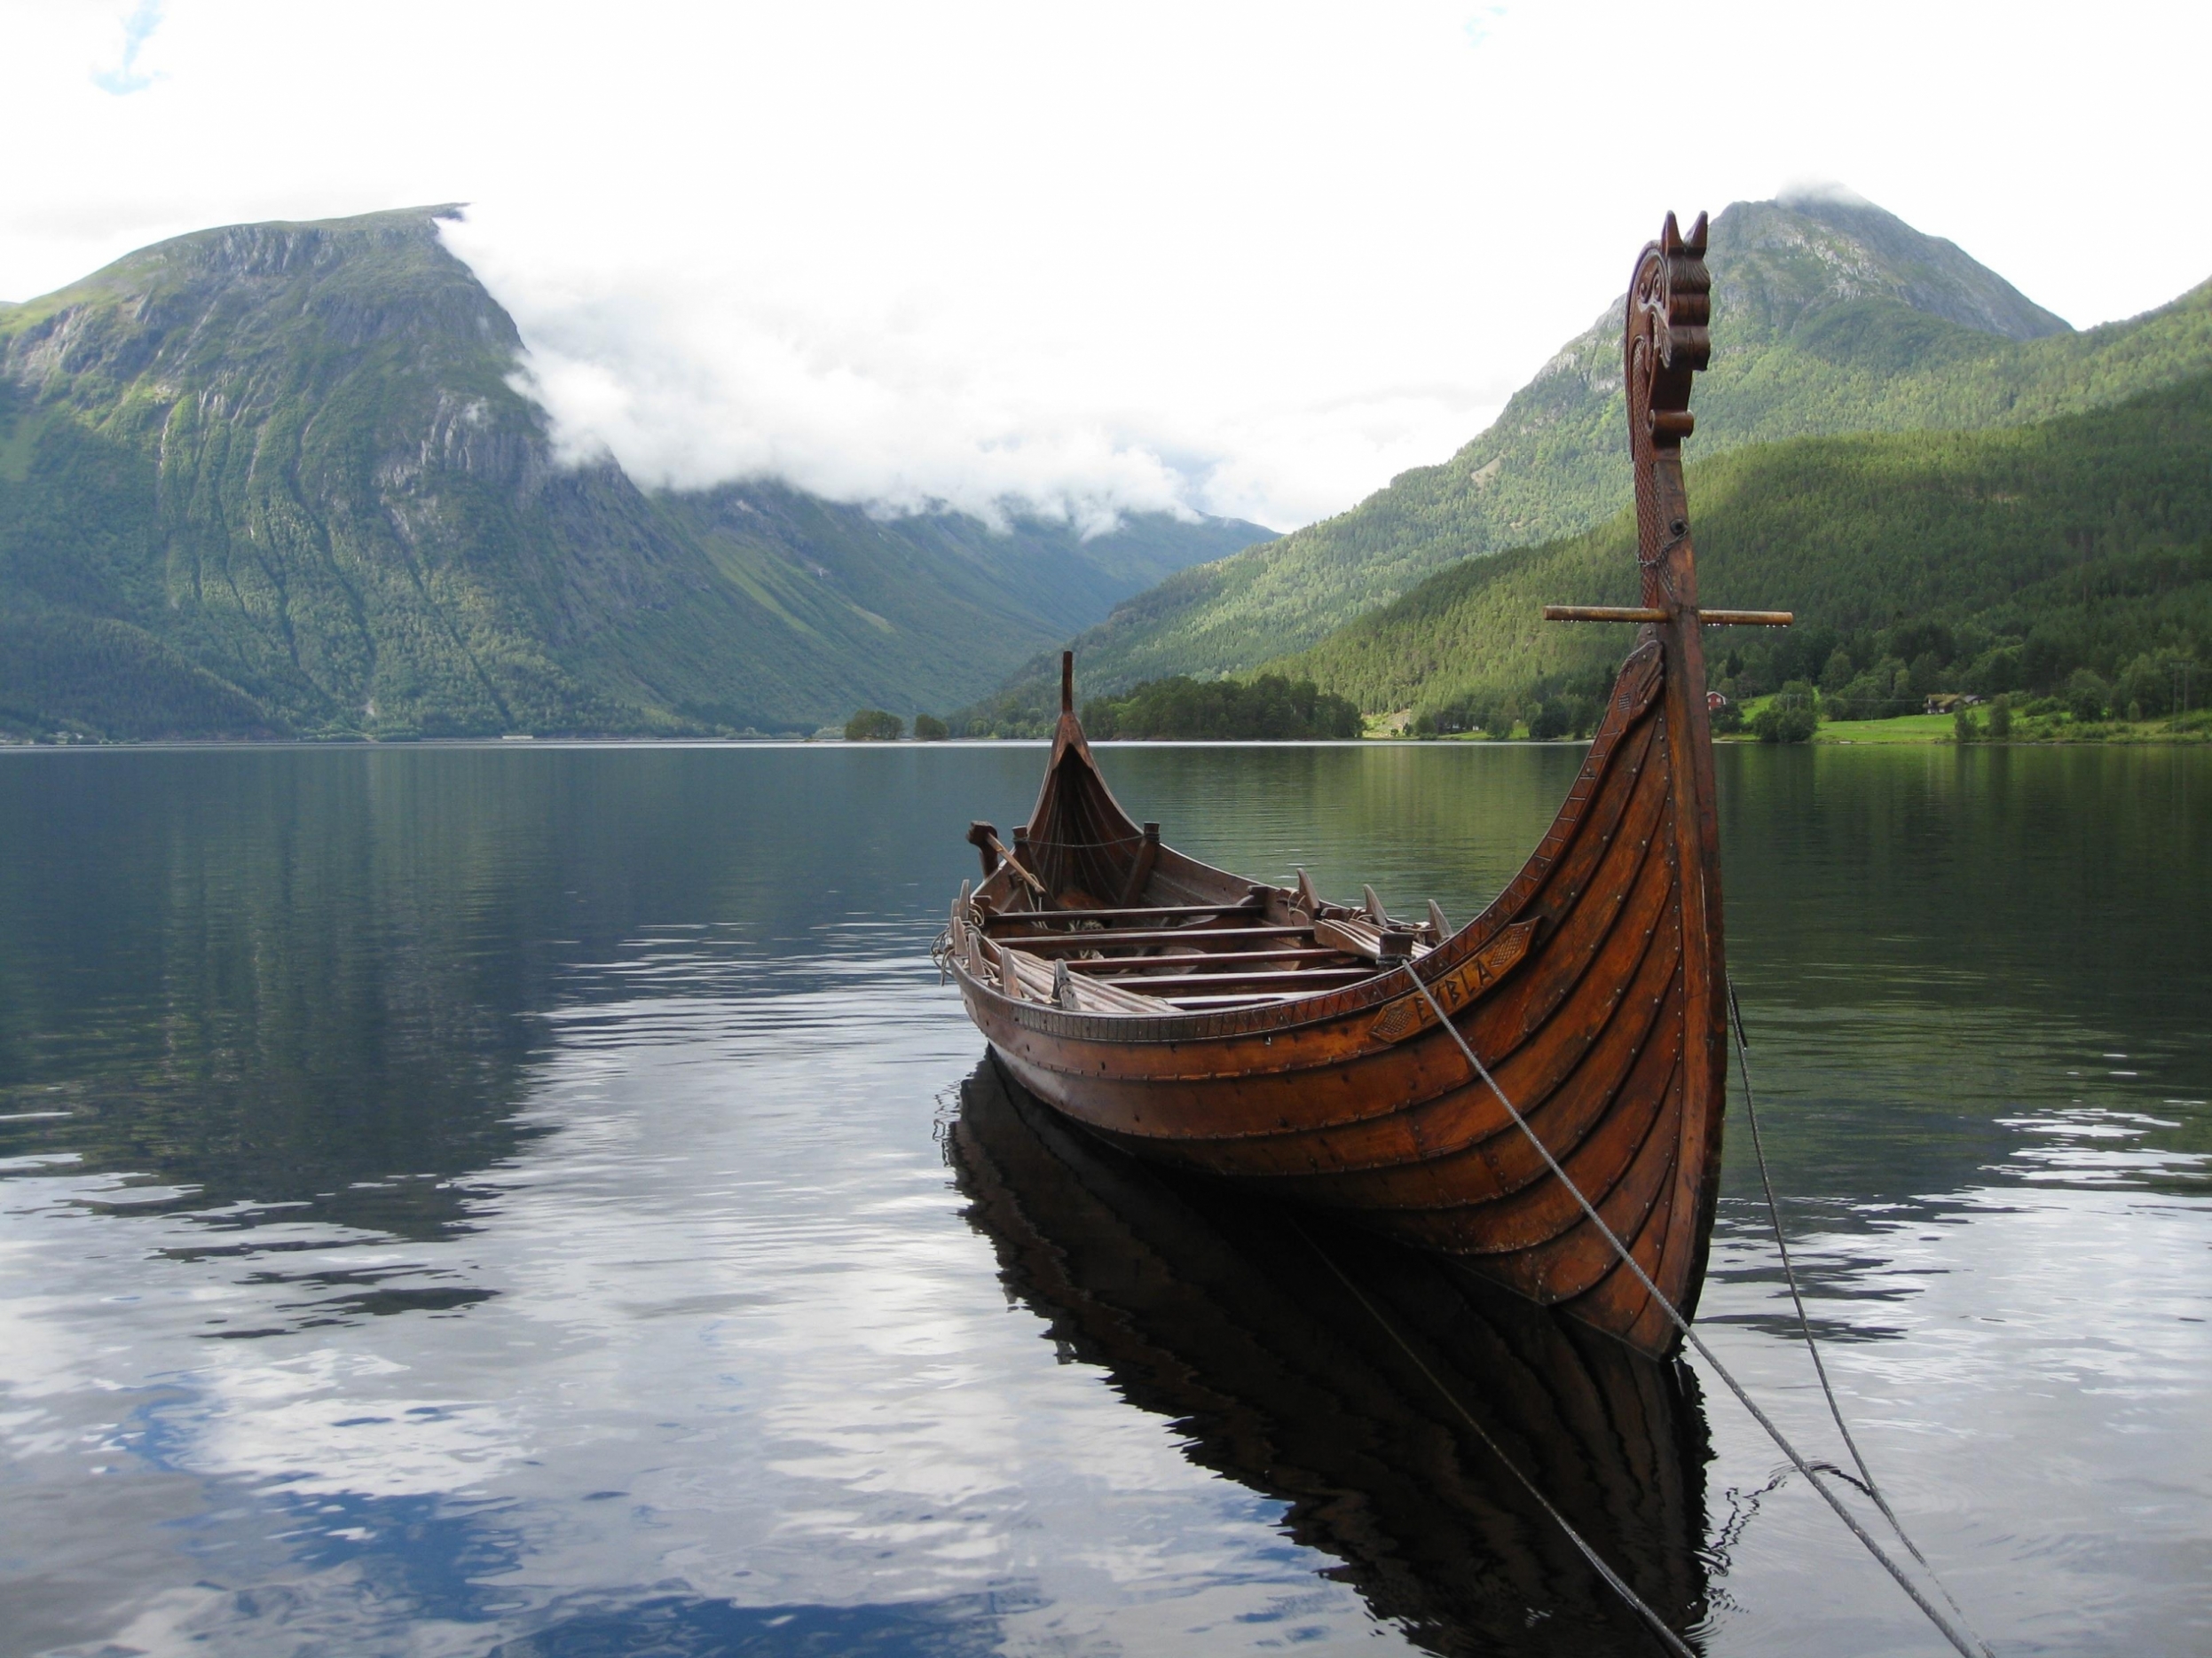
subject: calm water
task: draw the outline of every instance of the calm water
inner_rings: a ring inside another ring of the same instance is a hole
[[[1042,758],[1037,749],[488,749],[0,753],[0,1652],[986,1654],[1647,1650],[1469,1429],[1527,1465],[1710,1654],[1945,1651],[1711,1379],[1635,1371],[1435,1288],[1419,1264],[1133,1171],[1035,1121],[977,1068],[982,1048],[924,955],[971,853],[965,822],[1024,815]],[[1732,937],[1772,1151],[1846,1402],[1897,1505],[2001,1652],[2184,1654],[2212,1647],[2212,753],[1733,750],[1721,755]],[[1189,850],[1233,867],[1469,915],[1534,844],[1579,758],[1566,750],[1107,749],[1122,797]],[[1838,1454],[1786,1326],[1737,1117],[1704,1332],[1808,1442]],[[1427,1355],[1431,1385],[1363,1319],[1370,1307]]]

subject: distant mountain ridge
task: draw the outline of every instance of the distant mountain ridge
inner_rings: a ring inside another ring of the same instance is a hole
[[[1871,202],[1842,193],[1798,193],[1767,202],[1733,203],[1720,216],[1730,221],[1723,236],[1733,250],[1715,272],[1715,303],[1738,318],[1736,350],[1751,338],[1784,336],[1807,312],[1852,301],[1888,298],[1916,310],[1980,332],[2020,341],[2073,332],[2072,327],[1946,239],[1929,236]],[[1617,349],[1619,316],[1610,310],[1597,327],[1610,328]]]
[[[434,207],[325,222],[226,226],[150,247],[55,295],[0,310],[0,728],[130,736],[810,730],[867,703],[907,711],[952,706],[995,685],[1025,657],[1173,570],[1265,537],[1258,525],[1151,515],[1087,542],[1067,524],[1019,518],[1008,534],[955,513],[885,520],[771,483],[680,494],[641,491],[615,463],[561,465],[544,412],[511,384],[522,347],[514,322],[439,239]]]
[[[1715,284],[1713,365],[1698,384],[1693,456],[1708,459],[1744,444],[1854,431],[1968,430],[2037,421],[2102,405],[2178,381],[2212,362],[2212,334],[2201,308],[2177,307],[2081,334],[1948,241],[1927,236],[1872,204],[1822,197],[1733,204],[1713,221],[1709,261]],[[1444,464],[1407,472],[1348,513],[1169,578],[1075,640],[1087,684],[1107,693],[1162,675],[1244,673],[1310,645],[1460,559],[1576,534],[1608,520],[1628,499],[1617,301],[1515,396],[1496,421]],[[1040,695],[1033,669],[983,709],[1013,724]]]
[[[2212,365],[2193,378],[2080,414],[1972,432],[1870,433],[1744,445],[1688,468],[1702,601],[1717,607],[1791,608],[1799,619],[1791,630],[1718,629],[1707,637],[1715,688],[1733,695],[1759,695],[1795,677],[1840,693],[1870,675],[1885,697],[1944,692],[2057,694],[2082,671],[2113,685],[2130,682],[2157,713],[2176,664],[2212,658]],[[1580,535],[1455,563],[1271,670],[1307,679],[1374,713],[1402,710],[1444,730],[1498,727],[1559,695],[1601,698],[1626,642],[1626,629],[1545,625],[1546,602],[1637,603],[1633,509]],[[2212,315],[2212,284],[2178,308]]]

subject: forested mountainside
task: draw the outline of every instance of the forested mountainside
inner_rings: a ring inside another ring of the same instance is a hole
[[[1017,520],[1009,534],[956,514],[886,519],[774,485],[737,485],[695,494],[642,491],[611,460],[576,468],[558,462],[545,413],[512,384],[522,348],[513,321],[437,238],[439,208],[312,224],[249,224],[200,232],[142,250],[57,295],[0,309],[0,730],[125,737],[810,730],[865,703],[915,710],[952,706],[999,683],[1025,658],[1172,571],[1263,538],[1257,525],[1153,516],[1087,542],[1064,523]]]
[[[1708,606],[1794,609],[1795,628],[1708,630],[1706,645],[1716,686],[1748,696],[1799,678],[1855,698],[1917,697],[1937,690],[2052,692],[2082,670],[2114,683],[2134,669],[2157,681],[2141,694],[2161,713],[2168,665],[2181,658],[2212,664],[2212,373],[2090,413],[1999,429],[1820,437],[1750,446],[1692,464],[1688,475],[1702,600]],[[1454,565],[1305,651],[1270,665],[1376,711],[1410,710],[1436,728],[1497,730],[1554,696],[1599,697],[1631,640],[1627,627],[1542,623],[1545,602],[1639,603],[1632,508],[1594,531]]]
[[[2023,424],[2108,405],[2212,369],[2212,306],[2204,289],[2149,316],[2077,334],[1961,251],[1870,205],[1799,200],[1733,204],[1712,224],[1709,264],[1714,278],[1714,361],[1696,391],[1694,456],[1712,457],[1744,444],[1852,431],[1966,430]],[[1608,520],[1629,498],[1617,302],[1516,393],[1497,421],[1444,464],[1408,472],[1350,511],[1217,562],[1188,570],[1128,601],[1075,642],[1088,684],[1104,692],[1164,674],[1233,674],[1311,643],[1455,561],[1573,534]],[[978,719],[1014,725],[1043,695],[1027,669],[1006,694],[975,710]]]

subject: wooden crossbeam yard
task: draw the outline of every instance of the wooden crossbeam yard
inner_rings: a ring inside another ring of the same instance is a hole
[[[1662,623],[1671,619],[1670,612],[1656,608],[1640,607],[1546,605],[1542,618],[1547,621],[1587,622]],[[1794,624],[1793,611],[1749,610],[1688,608],[1685,612],[1704,625],[1787,626]]]

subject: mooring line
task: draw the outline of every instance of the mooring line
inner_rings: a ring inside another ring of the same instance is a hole
[[[1973,1644],[1939,1611],[1814,1471],[1804,1457],[1706,1345],[1617,1236],[1515,1105],[1437,1002],[1427,983],[1409,963],[1406,974],[1474,1070],[1591,1222],[1699,1355],[1703,1357],[1794,1466],[1907,1595],[1964,1658],[1995,1658],[1987,1645]]]
[[[1743,1085],[1745,1113],[1771,1225],[1804,1341],[1833,1420],[1861,1477],[1852,1482],[1865,1492],[1985,1654],[1989,1649],[1951,1591],[1893,1512],[1848,1426],[1825,1368],[1803,1300],[1781,1218],[1757,1117],[1748,1057],[1748,1041],[1733,977],[1726,978],[1728,1008]]]
[[[1496,1458],[1542,1508],[1598,1575],[1639,1615],[1671,1651],[1683,1658],[1697,1658],[1695,1653],[1618,1573],[1615,1571],[1487,1432],[1451,1387],[1440,1379],[1401,1333],[1302,1225],[1293,1222],[1303,1238],[1358,1303],[1387,1333]]]

